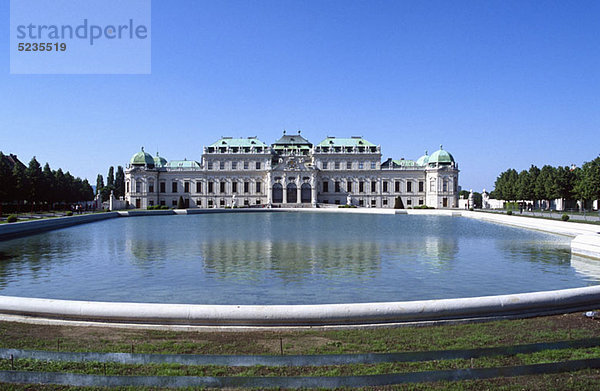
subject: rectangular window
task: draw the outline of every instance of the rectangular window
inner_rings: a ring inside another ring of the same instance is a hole
[[[346,162],[346,168],[347,170],[351,170],[352,168],[352,163],[350,162]]]
[[[207,164],[207,169],[209,170],[213,170],[213,163],[212,161],[208,161]]]
[[[129,193],[129,186],[130,186],[128,181],[127,183],[126,181],[126,192]]]
[[[334,164],[334,169],[339,170],[340,168],[340,162],[337,162],[337,160]]]
[[[166,204],[165,200],[160,200],[160,205],[162,206],[166,206]]]
[[[364,163],[363,162],[359,162],[358,165],[358,167],[361,171],[364,167]]]
[[[364,192],[364,181],[360,181],[359,184],[359,191],[360,193]]]
[[[219,191],[221,194],[225,193],[225,190],[226,182],[220,182],[219,185]]]
[[[260,205],[261,204],[261,200],[257,198],[255,202],[256,205]]]
[[[149,188],[148,192],[150,193],[154,193],[154,182],[149,182]]]
[[[202,182],[196,182],[196,193],[201,193],[202,191]]]
[[[387,199],[383,199],[383,206],[387,206],[388,204],[388,200]]]
[[[190,191],[190,182],[186,181],[185,183],[184,181],[184,191],[185,193],[189,193]]]
[[[325,204],[328,204],[330,202],[327,200],[323,200],[324,205]]]
[[[177,193],[178,189],[178,186],[176,181],[173,181],[172,184],[172,193]]]
[[[407,192],[412,192],[412,183],[411,181],[407,181]]]
[[[328,168],[328,162],[324,161],[326,162],[322,162],[322,169],[324,169],[324,170]]]
[[[213,185],[214,185],[213,182],[208,182],[208,193],[212,193],[214,192]]]
[[[423,192],[424,190],[424,183],[423,181],[419,181],[418,186],[418,190],[419,192]]]
[[[423,205],[423,199],[419,199],[419,203],[418,201],[419,205]]]
[[[225,162],[221,161],[219,164],[219,169],[221,170],[225,170]]]
[[[340,201],[341,200],[337,199],[335,201],[334,199],[334,204],[339,205],[340,205]]]
[[[234,160],[231,164],[232,170],[237,170],[237,162],[235,161]]]
[[[213,200],[208,200],[208,207],[211,208],[213,207]]]
[[[249,182],[245,181],[247,182],[244,182],[244,193],[249,193]]]
[[[261,182],[256,182],[256,193],[259,194],[261,193]]]
[[[323,184],[323,191],[324,193],[328,193],[329,192],[328,185],[328,181],[324,181]]]
[[[383,192],[388,192],[388,183],[387,181],[383,181]]]
[[[340,183],[341,182],[337,181],[335,183],[335,192],[338,193],[340,192]]]
[[[244,201],[244,206],[249,206],[249,201],[250,200],[246,199]]]
[[[395,187],[394,191],[397,193],[401,192],[400,191],[400,181],[395,181]]]
[[[352,183],[349,179],[347,182],[347,192],[350,193],[352,192]]]
[[[362,206],[360,207],[364,206],[364,200],[363,199],[359,199],[359,206]]]
[[[237,182],[232,182],[232,193],[237,193]]]
[[[219,201],[220,207],[224,207],[225,205],[225,201],[224,199],[220,199],[220,203]]]
[[[142,186],[141,181],[137,181],[136,184],[136,192],[141,193],[142,191]]]
[[[160,182],[159,186],[160,193],[165,193],[166,191],[166,183],[164,182]]]
[[[371,162],[371,169],[374,169],[372,170],[376,169],[376,163],[375,162]]]
[[[245,161],[244,164],[244,169],[247,170],[249,169],[249,162]]]
[[[412,205],[412,199],[408,198],[410,199],[407,199],[407,205]]]
[[[436,186],[435,181],[433,178],[430,182],[430,192],[435,192],[436,189],[435,188]]]
[[[448,181],[447,180],[443,180],[443,192],[447,192],[448,185]]]
[[[256,170],[260,170],[261,168],[261,162],[256,162],[255,166]]]
[[[375,193],[377,190],[376,191],[377,186],[377,182],[376,181],[372,181],[371,184],[371,193]]]
[[[199,197],[196,201],[196,205],[197,207],[201,207],[202,205],[202,201]]]
[[[371,200],[371,205],[372,207],[376,207],[376,200],[374,199]]]
[[[172,200],[172,206],[177,206],[177,200]]]

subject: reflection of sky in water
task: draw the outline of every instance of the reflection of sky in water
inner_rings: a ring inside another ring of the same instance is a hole
[[[600,268],[578,266],[581,262],[571,258],[568,238],[456,217],[391,215],[348,215],[305,213],[249,213],[178,216],[153,216],[116,219],[59,230],[29,237],[0,242],[0,294],[7,295],[97,300],[198,303],[275,304],[389,301],[475,296],[557,289],[585,286],[600,281]]]

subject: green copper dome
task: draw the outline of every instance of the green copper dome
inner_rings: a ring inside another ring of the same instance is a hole
[[[435,163],[442,164],[449,164],[454,163],[454,159],[452,155],[448,152],[444,150],[443,151],[442,145],[440,145],[440,149],[432,154],[429,158],[428,163],[431,164]]]
[[[158,151],[157,153],[153,160],[154,160],[154,163],[155,167],[165,167],[167,164],[167,160],[164,158],[159,156]]]
[[[425,154],[418,159],[417,158],[416,164],[419,166],[424,166],[428,164],[430,158],[427,151],[425,151]]]
[[[137,153],[133,155],[130,161],[130,164],[135,165],[146,165],[154,168],[155,162],[152,156],[144,151],[144,148],[142,147],[140,152]]]

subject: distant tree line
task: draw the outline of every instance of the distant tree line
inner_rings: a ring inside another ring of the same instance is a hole
[[[102,175],[98,174],[96,182],[96,193],[100,194],[102,201],[108,201],[111,191],[113,191],[114,196],[118,199],[125,196],[125,177],[124,170],[122,166],[117,167],[116,177],[115,175],[113,166],[111,166],[108,172],[106,184],[104,183],[104,179]]]
[[[518,172],[514,169],[509,169],[501,173],[496,180],[494,191],[490,194],[493,198],[511,201],[524,200],[529,201],[544,200],[549,202],[556,199],[569,200],[581,200],[587,205],[591,201],[600,199],[600,157],[589,162],[585,162],[581,168],[544,165],[541,170],[533,164],[529,169]]]
[[[27,167],[13,155],[5,155],[0,151],[0,212],[3,207],[5,212],[14,212],[23,209],[23,205],[27,204],[26,211],[63,208],[67,205],[79,202],[94,200],[93,189],[86,179],[82,179],[60,169],[52,170],[47,162],[42,168],[34,156]]]

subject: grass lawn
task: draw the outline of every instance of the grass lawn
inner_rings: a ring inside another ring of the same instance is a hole
[[[600,320],[591,320],[577,313],[564,315],[517,320],[441,326],[389,328],[385,329],[324,331],[190,332],[157,331],[88,327],[45,326],[4,322],[0,324],[0,347],[42,350],[118,352],[154,353],[203,354],[267,354],[280,355],[282,345],[285,354],[322,354],[345,353],[399,352],[464,349],[571,340],[600,336]],[[420,362],[292,367],[234,367],[207,365],[197,366],[174,364],[154,364],[136,365],[66,362],[49,363],[33,360],[15,360],[13,369],[20,370],[119,375],[200,376],[332,376],[395,373],[462,368],[481,368],[551,362],[600,357],[600,347],[541,351],[537,353],[478,358],[469,360],[440,360]],[[468,381],[428,383],[368,388],[373,390],[404,389],[424,390],[431,389],[479,390],[484,389],[521,390],[571,389],[592,390],[600,389],[600,370],[585,370],[568,373]],[[0,389],[31,390],[65,390],[76,389],[67,387],[29,385],[17,386],[0,384]],[[11,362],[3,358],[0,362],[0,370],[11,370]]]

